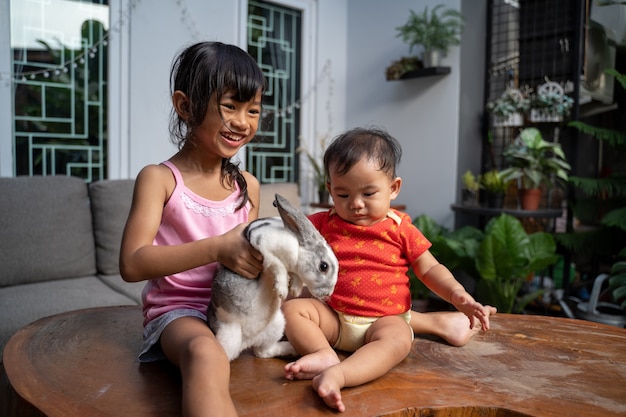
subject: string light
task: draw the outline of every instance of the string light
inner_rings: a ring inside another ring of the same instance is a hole
[[[11,78],[16,82],[24,82],[30,80],[35,80],[39,75],[47,79],[53,76],[58,76],[69,72],[69,69],[75,69],[84,64],[86,58],[93,59],[96,57],[100,47],[107,47],[112,33],[118,34],[129,20],[132,12],[142,0],[130,0],[125,11],[118,21],[113,25],[111,25],[111,29],[103,35],[101,39],[89,47],[83,47],[82,52],[69,61],[62,65],[51,65],[47,68],[20,72],[6,73],[0,72],[0,80],[6,78]]]
[[[114,24],[110,25],[110,30],[104,34],[100,40],[88,47],[84,47],[79,55],[61,65],[51,65],[47,68],[20,72],[6,73],[0,72],[0,80],[10,78],[15,82],[35,81],[39,76],[47,80],[53,77],[58,77],[84,64],[86,60],[96,58],[100,48],[108,46],[110,39],[120,33],[124,26],[128,25],[133,12],[141,2],[141,0],[129,0],[128,5],[121,16]],[[262,113],[264,117],[274,116],[276,118],[286,117],[292,114],[311,98],[316,91],[318,85],[327,80],[329,84],[329,94],[332,95],[333,83],[330,60],[328,60],[315,80],[311,88],[296,101],[283,108],[272,110],[267,110]],[[199,40],[203,37],[198,30],[192,15],[189,10],[186,0],[174,0],[180,11],[180,20],[184,24],[194,40]]]

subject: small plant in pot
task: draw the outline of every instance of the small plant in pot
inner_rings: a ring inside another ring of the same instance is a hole
[[[401,37],[403,41],[409,45],[409,53],[411,53],[414,47],[420,45],[423,47],[423,51],[422,60],[425,67],[434,67],[439,65],[439,57],[444,56],[448,53],[450,46],[456,45],[460,45],[460,36],[463,30],[464,23],[464,19],[462,15],[458,10],[445,8],[441,3],[430,10],[427,7],[419,14],[411,10],[407,22],[403,25],[396,28],[398,32],[397,37]]]
[[[321,164],[305,147],[300,147],[295,151],[304,153],[308,160],[313,170],[313,180],[318,194],[319,202],[322,203],[328,203],[329,198],[329,194],[326,185],[326,179],[325,172]]]
[[[551,187],[556,182],[566,183],[568,179],[568,173],[571,168],[559,143],[555,142],[548,142],[544,140],[539,130],[535,128],[525,128],[520,133],[518,137],[504,150],[503,155],[510,167],[501,171],[501,175],[508,180],[519,179],[521,205],[523,210],[536,210],[539,205],[542,184]],[[526,199],[529,195],[535,197],[534,201],[527,203]]]
[[[493,124],[496,126],[522,126],[524,122],[524,114],[530,109],[530,101],[527,96],[523,94],[520,90],[513,88],[507,88],[498,98],[492,101],[488,102],[486,107],[488,112],[493,116]]]
[[[462,193],[462,204],[468,206],[474,206],[478,205],[478,194],[480,187],[479,181],[476,177],[471,171],[472,170],[467,170],[462,177],[463,186]]]
[[[558,122],[562,121],[564,117],[568,117],[574,102],[572,98],[565,94],[563,88],[558,84],[552,81],[548,81],[538,88],[537,94],[531,96],[531,107],[530,118],[532,122]]]
[[[479,180],[481,188],[483,189],[486,205],[491,208],[502,208],[505,194],[511,181],[510,179],[505,177],[500,171],[492,170],[484,173],[480,176]]]

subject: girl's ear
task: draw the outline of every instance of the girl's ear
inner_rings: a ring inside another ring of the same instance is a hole
[[[402,179],[399,177],[395,177],[392,181],[390,185],[390,199],[393,200],[399,195],[402,183]]]
[[[190,116],[190,105],[189,100],[186,95],[186,94],[179,90],[176,90],[173,94],[172,98],[173,106],[175,110],[180,117],[185,120],[189,120]]]

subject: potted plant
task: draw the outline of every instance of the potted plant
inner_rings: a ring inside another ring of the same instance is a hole
[[[502,208],[505,194],[510,184],[511,180],[505,177],[500,171],[495,170],[491,170],[482,174],[479,178],[480,185],[484,192],[485,201],[488,207],[493,208]]]
[[[531,103],[530,120],[533,122],[558,122],[562,121],[564,117],[568,117],[570,113],[574,100],[564,93],[563,88],[557,83],[548,81],[539,87],[537,93],[531,96]]]
[[[503,155],[506,161],[510,164],[509,168],[503,170],[501,173],[507,180],[520,179],[520,193],[522,209],[529,210],[537,210],[541,195],[540,185],[552,186],[554,181],[560,181],[564,183],[568,182],[568,173],[571,168],[560,145],[555,142],[548,142],[543,139],[540,131],[535,128],[525,128],[511,144],[505,148]],[[531,197],[531,201],[526,200]]]
[[[299,147],[296,151],[302,153],[304,153],[313,169],[313,178],[316,189],[318,193],[319,203],[328,203],[329,198],[329,194],[326,185],[326,179],[325,172],[321,164],[307,149],[303,147]]]
[[[463,186],[462,193],[462,204],[469,206],[474,206],[478,205],[478,194],[480,187],[479,181],[476,177],[471,171],[472,170],[467,170],[462,177]]]
[[[417,57],[403,57],[398,60],[392,62],[392,63],[386,70],[386,80],[397,80],[402,78],[406,74],[412,71],[416,71],[423,68],[422,61]]]
[[[463,30],[464,22],[462,14],[458,11],[454,9],[449,9],[440,4],[436,6],[429,11],[428,6],[419,14],[411,10],[407,22],[403,25],[395,28],[398,32],[397,37],[401,37],[403,41],[409,45],[409,53],[412,53],[413,48],[420,44],[423,48],[422,60],[425,67],[434,67],[438,66],[441,55],[445,56],[448,52],[451,45],[460,45],[460,36]]]
[[[476,268],[480,276],[477,286],[477,298],[484,303],[495,306],[499,312],[507,313],[514,312],[521,312],[525,304],[540,295],[541,289],[523,298],[518,298],[520,290],[531,274],[546,268],[557,261],[556,244],[551,234],[544,232],[536,232],[528,235],[519,220],[507,214],[503,214],[489,221],[485,229],[485,235],[476,252]]]
[[[518,89],[512,88],[508,88],[495,100],[488,102],[486,107],[488,112],[493,116],[493,122],[494,126],[522,126],[524,122],[524,114],[530,109],[530,99]]]

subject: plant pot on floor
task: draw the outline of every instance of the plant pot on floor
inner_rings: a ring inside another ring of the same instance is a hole
[[[539,208],[539,204],[541,199],[542,191],[540,188],[534,188],[530,189],[522,189],[519,191],[520,203],[522,210],[536,210]]]

